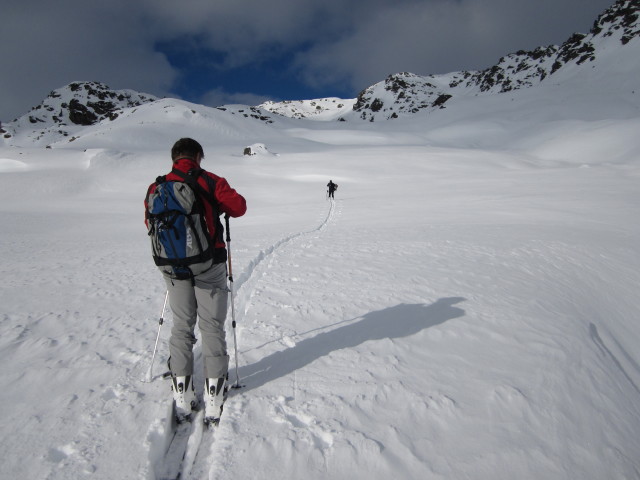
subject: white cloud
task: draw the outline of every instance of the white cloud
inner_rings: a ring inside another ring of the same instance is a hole
[[[224,105],[236,104],[251,105],[258,105],[270,99],[264,96],[258,95],[251,93],[230,93],[221,88],[217,88],[209,91],[201,97],[198,103],[208,106],[214,107]]]

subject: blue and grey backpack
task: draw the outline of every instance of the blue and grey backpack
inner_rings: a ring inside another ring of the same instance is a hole
[[[147,193],[147,209],[148,233],[150,238],[153,258],[160,270],[178,280],[189,279],[207,270],[213,265],[214,245],[206,223],[203,199],[207,199],[217,211],[210,195],[199,185],[197,180],[203,170],[193,169],[186,174],[175,169],[171,172],[181,177],[183,181],[167,181],[166,176],[157,178],[155,191]],[[214,179],[206,179],[212,183]]]

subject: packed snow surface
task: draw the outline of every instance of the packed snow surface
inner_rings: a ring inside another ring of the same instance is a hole
[[[0,146],[0,267],[4,284],[0,291],[1,479],[155,479],[169,435],[170,391],[165,372],[172,315],[166,311],[151,382],[146,382],[165,292],[162,278],[152,262],[141,204],[149,182],[170,169],[169,148],[179,136],[193,136],[205,145],[204,167],[224,177],[248,200],[247,216],[230,221],[240,390],[232,390],[218,431],[204,433],[184,475],[194,479],[569,479],[640,478],[640,251],[640,108],[640,94],[576,82],[536,87],[517,93],[469,99],[435,115],[381,123],[313,122],[281,118],[272,124],[170,99],[147,104],[113,122],[95,125],[49,149]],[[277,155],[242,156],[243,147],[260,143]],[[228,324],[232,382],[236,383],[232,331]],[[339,185],[334,202],[325,197],[329,179]]]

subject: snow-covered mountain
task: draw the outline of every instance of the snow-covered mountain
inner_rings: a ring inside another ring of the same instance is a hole
[[[459,98],[472,95],[504,93],[533,86],[545,81],[554,82],[563,72],[570,71],[572,75],[588,75],[588,69],[614,52],[623,47],[627,56],[640,58],[639,23],[640,0],[619,0],[597,18],[589,34],[575,33],[560,46],[539,47],[532,51],[520,51],[502,57],[496,65],[481,71],[466,71],[440,75],[421,76],[406,72],[394,74],[362,91],[355,100],[340,100],[340,105],[353,105],[351,110],[332,108],[332,103],[319,100],[293,102],[265,103],[260,106],[275,113],[297,118],[350,120],[356,118],[370,121],[391,119],[413,115],[419,112],[431,112],[442,109]],[[611,72],[613,89],[615,86],[616,72]]]
[[[131,90],[112,90],[108,86],[98,82],[72,82],[70,84],[52,91],[39,105],[33,107],[31,111],[5,126],[0,133],[7,141],[15,135],[19,143],[32,142],[36,144],[46,144],[64,137],[69,137],[84,127],[98,123],[104,120],[115,120],[126,109],[134,108],[143,104],[157,100],[155,96]]]
[[[354,99],[329,98],[278,102],[266,102],[258,106],[232,105],[217,108],[227,114],[256,119],[268,124],[273,122],[273,116],[324,121],[388,120],[438,112],[471,97],[510,93],[538,85],[571,81],[585,82],[595,77],[594,68],[599,67],[598,75],[610,77],[610,89],[620,89],[628,83],[628,77],[638,70],[640,59],[640,0],[619,0],[598,17],[588,34],[575,33],[560,46],[539,47],[532,51],[520,51],[502,57],[496,65],[481,71],[452,72],[448,74],[422,76],[407,72],[397,73],[365,89]],[[0,141],[10,145],[49,145],[61,140],[74,141],[77,133],[86,127],[103,121],[110,122],[120,118],[126,111],[156,100],[154,96],[129,90],[115,90],[96,82],[75,82],[52,92],[42,103],[20,118],[5,125],[0,132]],[[628,94],[636,94],[630,89]]]

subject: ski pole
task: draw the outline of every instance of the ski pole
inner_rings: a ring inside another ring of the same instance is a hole
[[[236,380],[236,384],[231,387],[237,389],[242,387],[239,382],[238,357],[235,314],[234,299],[234,284],[232,267],[231,244],[229,221],[229,215],[225,215],[227,249],[228,255],[228,264],[230,288],[231,300],[231,304],[232,324],[234,341],[235,361]]]
[[[156,354],[159,338],[161,328],[164,322],[164,314],[166,307],[169,293],[167,289],[165,296],[162,310],[160,316],[158,324],[159,324],[158,329],[157,335],[155,343],[152,357],[148,372],[147,373],[147,379],[146,377],[147,382],[152,382],[152,370]]]

